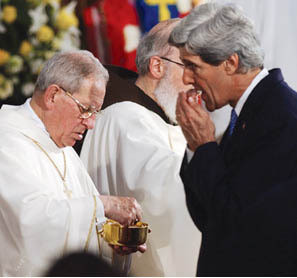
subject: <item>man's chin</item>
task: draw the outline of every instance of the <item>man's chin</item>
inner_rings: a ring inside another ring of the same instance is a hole
[[[73,147],[75,144],[77,140],[75,139],[70,139],[69,141],[65,142],[64,147]]]
[[[212,112],[217,109],[216,108],[214,105],[209,105],[206,103],[205,102],[205,106],[207,110],[207,111]]]

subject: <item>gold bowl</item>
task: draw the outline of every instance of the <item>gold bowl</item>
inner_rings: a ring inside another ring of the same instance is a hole
[[[142,222],[138,222],[134,225],[126,227],[122,225],[116,221],[109,219],[103,224],[102,229],[97,233],[103,237],[106,242],[112,245],[135,247],[145,243],[147,238],[147,234],[150,230],[147,224]]]

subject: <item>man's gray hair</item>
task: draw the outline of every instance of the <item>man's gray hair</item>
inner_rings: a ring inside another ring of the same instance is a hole
[[[103,80],[106,84],[108,80],[109,76],[107,71],[102,65],[99,61],[91,52],[84,50],[76,50],[70,51],[56,53],[53,57],[46,62],[39,75],[35,85],[35,92],[43,93],[50,85],[55,84],[59,85],[66,90],[72,93],[76,92],[80,89],[82,81],[87,78],[91,78]]]
[[[171,47],[168,43],[168,39],[171,31],[178,23],[181,20],[177,18],[175,19],[171,19],[161,22],[156,25],[141,39],[137,49],[136,64],[139,75],[144,75],[148,73],[149,69],[150,58],[153,56],[164,56],[170,52]]]
[[[260,42],[256,33],[252,22],[243,12],[241,8],[233,4],[206,3],[195,7],[188,16],[187,16],[175,27],[170,36],[169,43],[178,47],[184,47],[190,54],[197,55],[205,62],[212,65],[218,65],[236,52],[239,57],[239,65],[238,72],[245,73],[250,69],[257,68],[263,68],[264,58],[264,52],[260,45]]]

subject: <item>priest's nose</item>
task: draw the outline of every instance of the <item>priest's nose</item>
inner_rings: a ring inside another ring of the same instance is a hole
[[[96,117],[97,116],[93,115],[89,118],[85,119],[84,118],[82,122],[86,127],[88,129],[93,129],[95,125],[95,121]]]

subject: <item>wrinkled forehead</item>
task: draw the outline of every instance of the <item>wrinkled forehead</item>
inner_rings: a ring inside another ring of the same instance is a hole
[[[79,92],[75,95],[81,99],[85,105],[95,107],[102,105],[105,94],[106,86],[106,82],[104,79],[100,78],[91,78],[83,80],[83,81],[80,87]]]
[[[103,89],[105,92],[106,83],[104,79],[100,78],[89,77],[91,78],[86,78],[82,80],[81,85],[77,93],[80,95],[93,95],[100,94],[100,93]]]

